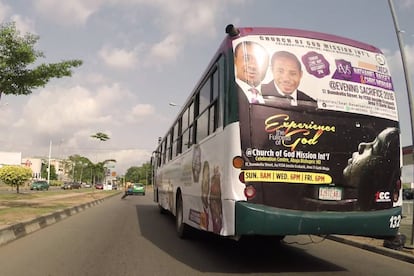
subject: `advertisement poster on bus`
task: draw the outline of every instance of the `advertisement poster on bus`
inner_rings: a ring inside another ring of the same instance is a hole
[[[320,39],[312,38],[296,33],[294,35],[254,35],[242,37],[233,41],[235,76],[239,91],[239,110],[249,110],[249,112],[239,112],[243,156],[245,160],[244,176],[247,183],[278,183],[307,186],[334,186],[340,188],[326,189],[319,189],[318,199],[339,200],[346,198],[359,198],[361,202],[367,202],[363,209],[368,209],[375,205],[380,208],[387,208],[397,200],[393,197],[400,174],[400,138],[396,100],[392,80],[385,57],[378,49],[351,41],[347,44],[339,43],[335,36]]]

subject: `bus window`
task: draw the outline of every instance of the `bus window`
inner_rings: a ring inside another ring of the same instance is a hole
[[[182,116],[182,129],[184,130],[188,128],[189,120],[188,122],[188,117],[189,109],[186,109]]]
[[[175,157],[177,154],[177,147],[178,131],[178,125],[179,125],[177,121],[174,126],[172,132],[173,130],[172,143],[172,157]]]
[[[197,128],[196,141],[197,143],[203,139],[209,134],[208,131],[208,125],[209,119],[208,121],[209,112],[210,111],[206,110],[198,117],[197,122]]]
[[[219,94],[219,83],[218,74],[218,70],[217,70],[213,73],[212,78],[213,87],[212,92],[213,92],[212,99],[214,100],[218,98]]]
[[[195,117],[194,110],[195,112],[194,103],[195,102],[191,103],[188,109],[189,120],[188,122],[190,126],[193,122]]]
[[[216,129],[217,129],[219,120],[218,119],[218,115],[217,102],[215,102],[215,104],[210,107],[209,112],[209,134],[213,133]]]
[[[210,79],[208,79],[203,86],[200,91],[200,98],[199,96],[200,102],[200,112],[202,112],[208,107],[210,103],[211,93]]]
[[[185,130],[184,131],[182,137],[182,142],[183,148],[184,150],[188,148],[189,148],[190,143],[189,134],[189,130],[187,129]]]
[[[189,129],[189,135],[188,148],[192,147],[191,146],[191,145],[195,144],[195,137],[194,128],[195,130],[194,124],[190,126]]]
[[[172,134],[173,130],[172,128],[168,136],[167,141],[167,159],[168,161],[172,159],[172,146],[173,140],[173,136]]]
[[[177,141],[177,145],[176,149],[177,155],[181,153],[182,151],[182,126],[181,122],[182,122],[181,118],[180,118],[177,123],[176,125]]]
[[[166,160],[166,140],[163,140],[162,143],[162,153],[161,151],[162,159],[162,164],[165,164]]]

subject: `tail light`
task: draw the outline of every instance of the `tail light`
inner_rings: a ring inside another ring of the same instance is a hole
[[[396,182],[395,188],[393,194],[393,201],[396,202],[398,201],[400,192],[402,185],[401,181],[399,178]]]
[[[232,161],[233,165],[233,167],[239,169],[243,167],[244,163],[244,161],[242,157],[238,156],[237,156],[235,157],[234,157]]]
[[[400,190],[402,186],[401,181],[399,178],[396,182],[396,190]]]
[[[244,172],[240,172],[239,176],[239,180],[241,183],[245,183]]]
[[[244,194],[248,200],[254,198],[256,194],[256,190],[253,186],[249,185],[247,186],[246,186],[244,190]]]

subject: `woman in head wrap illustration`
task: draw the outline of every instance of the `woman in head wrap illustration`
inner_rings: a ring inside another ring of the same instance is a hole
[[[365,142],[359,144],[358,151],[353,153],[352,157],[348,160],[348,164],[343,171],[344,178],[347,185],[357,188],[358,194],[358,202],[361,210],[382,209],[391,207],[393,203],[398,200],[399,193],[399,189],[397,184],[400,180],[401,171],[400,166],[400,148],[399,129],[392,127],[385,129],[379,133],[374,141],[365,143]]]
[[[210,174],[209,165],[208,161],[205,161],[203,165],[202,175],[201,186],[201,198],[203,207],[203,211],[201,215],[200,225],[202,229],[208,229],[209,221],[209,205],[208,198],[210,190]]]
[[[216,233],[220,233],[220,232],[222,228],[222,213],[221,190],[221,185],[219,167],[214,167],[214,173],[211,178],[210,197],[209,195],[210,201],[210,207],[212,219],[213,228],[213,232]]]

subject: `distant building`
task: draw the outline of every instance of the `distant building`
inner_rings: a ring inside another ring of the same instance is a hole
[[[411,188],[414,188],[414,160],[413,151],[414,147],[412,146],[405,146],[402,151],[403,153],[403,160],[402,177],[402,182],[405,183],[411,183]]]
[[[28,167],[32,170],[32,178],[35,179],[41,179],[41,175],[42,159],[36,158],[24,158],[22,159],[21,160],[21,165]]]
[[[19,165],[29,167],[32,171],[32,178],[37,179],[41,178],[41,168],[42,160],[37,158],[22,158],[22,153],[20,152],[0,152],[0,167],[6,165]]]
[[[20,152],[4,152],[0,151],[0,167],[4,165],[20,165],[22,160],[22,153]]]
[[[70,179],[69,174],[68,176],[70,167],[66,166],[64,160],[60,159],[50,159],[50,162],[51,166],[54,166],[57,177],[58,180],[62,180],[66,181]]]

